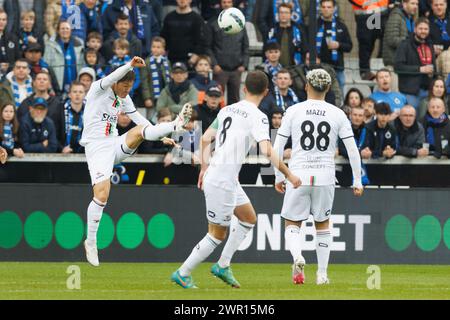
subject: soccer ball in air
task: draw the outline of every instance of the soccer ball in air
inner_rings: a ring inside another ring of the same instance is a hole
[[[218,18],[218,24],[221,29],[227,34],[236,34],[240,32],[244,29],[245,25],[245,18],[243,14],[239,9],[235,8],[228,8],[230,9],[223,10],[220,14]]]

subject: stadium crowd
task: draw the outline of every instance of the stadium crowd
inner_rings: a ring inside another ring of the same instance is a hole
[[[248,21],[254,21],[263,41],[263,63],[255,68],[265,72],[270,80],[270,91],[259,107],[271,120],[271,129],[277,129],[287,108],[306,99],[305,84],[308,70],[321,67],[330,73],[334,82],[325,99],[344,110],[349,117],[362,158],[423,157],[431,154],[438,158],[449,155],[450,127],[448,113],[450,105],[450,15],[446,0],[405,0],[398,2],[387,0],[351,0],[356,22],[360,79],[374,82],[373,92],[366,97],[358,88],[345,89],[345,56],[353,47],[349,29],[335,0],[317,0],[317,32],[315,36],[316,62],[310,59],[309,0],[201,0],[2,0],[0,13],[0,142],[10,156],[22,157],[27,153],[84,153],[79,143],[83,127],[83,113],[86,94],[92,82],[104,77],[115,67],[125,64],[134,56],[144,57],[147,66],[136,71],[136,80],[130,95],[135,103],[153,123],[170,121],[186,102],[195,105],[193,118],[186,133],[178,139],[183,146],[180,152],[194,160],[200,136],[213,121],[222,106],[239,101],[242,75],[249,67],[249,40],[246,32],[228,36],[218,27],[217,17],[222,10],[233,6],[242,9]],[[165,154],[165,165],[173,163],[173,153],[160,142],[144,142],[137,153]],[[380,40],[380,52],[385,68],[370,70],[370,61],[376,40]],[[118,126],[121,135],[134,125],[126,115],[119,115]],[[380,18],[377,26],[371,26],[374,14]],[[345,149],[340,142],[339,154],[346,157]]]

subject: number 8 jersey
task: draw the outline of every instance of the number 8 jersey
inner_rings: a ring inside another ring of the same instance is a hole
[[[210,162],[210,165],[204,179],[213,184],[226,188],[234,188],[238,181],[239,172],[244,161],[254,141],[259,142],[265,140],[270,140],[269,133],[269,122],[267,116],[258,109],[256,105],[246,100],[224,107],[220,112],[212,125],[217,131],[215,141],[215,150]]]
[[[335,106],[324,101],[311,99],[295,105],[288,108],[277,134],[287,138],[292,136],[292,155],[289,161],[289,169],[302,180],[302,185],[335,185],[335,156],[338,137],[342,139],[353,138],[353,133],[350,122],[343,111]]]

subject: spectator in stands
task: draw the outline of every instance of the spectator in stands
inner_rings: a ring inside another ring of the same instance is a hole
[[[21,16],[23,12],[27,11],[31,11],[35,12],[36,19],[36,30],[37,34],[43,34],[45,29],[44,26],[44,14],[47,0],[30,0],[26,1],[22,0],[3,0],[3,8],[9,17],[6,32],[16,35],[20,34],[19,33]]]
[[[221,86],[223,90],[227,89],[227,103],[232,104],[240,101],[240,96],[241,74],[247,69],[249,60],[249,42],[246,31],[233,35],[227,35],[218,25],[217,19],[213,19],[207,24],[206,39],[206,53],[210,56],[214,70],[214,78]],[[233,7],[232,0],[221,0],[221,6],[224,10]]]
[[[177,0],[177,5],[176,9],[168,14],[164,19],[163,28],[160,35],[166,40],[167,44],[168,57],[171,62],[182,62],[187,65],[192,66],[195,64],[199,54],[203,54],[205,51],[204,43],[205,29],[205,25],[202,17],[197,13],[193,11],[190,5],[191,1],[189,0]]]
[[[37,73],[34,79],[33,84],[33,94],[22,102],[17,112],[19,122],[22,123],[22,119],[29,114],[29,110],[37,99],[41,98],[45,100],[47,104],[47,115],[53,122],[55,129],[56,135],[58,140],[62,139],[63,133],[64,132],[63,123],[62,112],[60,104],[60,100],[59,96],[55,96],[49,94],[51,87],[50,77],[48,73],[44,71],[40,71],[42,72]]]
[[[200,55],[195,65],[195,73],[194,77],[190,80],[195,87],[198,91],[198,104],[202,104],[204,100],[205,94],[208,88],[212,86],[218,86],[218,83],[214,80],[212,80],[212,73],[211,60],[208,56],[204,55]]]
[[[397,151],[397,155],[415,158],[423,157],[427,156],[429,152],[428,148],[424,148],[425,138],[424,129],[422,125],[416,119],[416,112],[415,108],[409,105],[405,105],[400,111],[400,115],[394,122],[396,130],[399,140],[399,146]]]
[[[84,85],[81,83],[76,81],[71,84],[68,96],[68,98],[64,103],[62,108],[65,120],[64,125],[65,130],[64,140],[59,142],[63,145],[62,153],[84,153],[84,148],[78,143],[80,142],[83,129],[83,116],[85,104],[84,98],[86,94]]]
[[[96,77],[97,79],[101,79],[105,77],[106,76],[104,68],[102,67],[103,65],[99,63],[99,52],[98,52],[91,48],[87,48],[85,51],[84,55],[85,61],[85,68],[87,67],[93,69]]]
[[[61,19],[68,20],[68,16],[74,13],[76,9],[75,5],[76,6],[80,4],[81,0],[48,0],[45,12],[45,20],[46,32],[49,38],[56,37],[58,32],[58,26]]]
[[[355,88],[350,88],[346,94],[344,101],[344,103],[342,108],[344,112],[348,115],[349,115],[352,108],[359,106],[361,106],[362,101],[364,97],[362,93],[359,89]]]
[[[72,12],[76,11],[78,13],[79,11],[79,19],[74,25],[73,31],[73,35],[76,36],[85,42],[88,34],[93,31],[102,33],[102,30],[100,6],[97,6],[97,0],[81,0],[82,3],[79,4],[77,9],[73,10]],[[63,16],[64,19],[69,19],[69,17]]]
[[[42,57],[43,55],[43,47],[38,43],[33,43],[28,45],[24,54],[25,58],[28,61],[30,69],[30,76],[34,79],[38,73],[43,71],[48,73],[50,77],[52,93],[55,94],[60,94],[60,90],[54,70],[48,64]]]
[[[305,57],[305,62],[304,64],[287,67],[291,75],[293,81],[292,88],[297,95],[299,99],[299,101],[303,101],[307,99],[307,95],[305,90],[306,80],[306,75],[308,71],[318,68],[321,68],[325,70],[330,74],[332,81],[330,90],[326,93],[325,100],[327,102],[337,106],[341,106],[343,102],[342,94],[336,74],[333,67],[326,64],[320,64],[320,59],[317,58],[316,64],[310,63],[309,58],[309,53],[306,53]]]
[[[46,116],[48,109],[47,102],[42,98],[37,98],[31,108],[29,113],[21,120],[20,129],[20,142],[24,151],[24,152],[37,153],[55,153],[58,147],[58,143],[54,125],[52,120]]]
[[[201,104],[196,105],[194,108],[197,114],[198,121],[201,121],[202,129],[203,134],[206,131],[216,118],[220,110],[220,103],[223,97],[221,88],[218,86],[210,86],[206,91],[205,95],[204,100]]]
[[[17,39],[16,35],[11,33],[7,32],[6,28],[8,20],[8,16],[4,10],[0,8],[0,61],[4,63],[7,62],[10,66],[21,57],[20,46]]]
[[[194,85],[188,80],[188,72],[187,68],[185,64],[181,62],[177,62],[172,65],[171,78],[169,85],[165,87],[162,91],[157,103],[156,108],[156,112],[167,106],[173,114],[178,114],[184,104],[189,103],[195,106],[198,98],[198,92]]]
[[[271,116],[271,128],[275,129],[279,129],[281,126],[283,116],[283,112],[277,110],[273,112]]]
[[[355,14],[356,26],[356,34],[358,42],[359,54],[359,65],[361,78],[364,80],[373,80],[376,76],[370,70],[370,58],[375,47],[375,43],[378,38],[380,41],[380,54],[382,51],[382,45],[385,26],[389,13],[389,0],[376,0],[372,1],[360,0],[352,0],[352,8]],[[374,19],[374,15],[377,15],[377,19]]]
[[[443,78],[439,77],[432,80],[427,97],[422,99],[419,106],[417,113],[417,118],[422,120],[427,112],[429,101],[433,98],[439,98],[443,100],[445,104],[445,111],[448,115],[449,111],[449,100],[447,96],[447,92],[445,82]]]
[[[7,151],[8,155],[13,156],[20,158],[24,157],[24,152],[20,147],[18,141],[19,123],[17,119],[15,106],[12,104],[4,104],[0,109],[1,114],[0,117],[0,138],[1,146]]]
[[[368,145],[368,136],[367,129],[365,123],[365,119],[364,110],[362,106],[356,106],[351,109],[350,115],[350,119],[353,132],[356,144],[361,155],[361,158],[365,159],[369,159],[371,157],[372,153]],[[348,154],[346,149],[341,139],[339,139],[338,144],[338,151],[340,155],[348,159]]]
[[[443,50],[447,50],[450,46],[450,16],[447,11],[447,0],[431,0],[431,7],[432,11],[429,16],[430,24],[430,37],[433,44],[436,56],[439,56]]]
[[[97,80],[96,75],[96,73],[94,69],[89,67],[83,67],[80,71],[78,75],[77,80],[78,81],[84,86],[86,94],[89,90],[93,82]]]
[[[106,41],[104,43],[101,51],[103,55],[106,60],[110,60],[113,55],[113,51],[114,41],[117,39],[124,39],[129,42],[129,46],[130,56],[142,56],[142,43],[132,31],[131,29],[131,25],[128,19],[128,16],[124,14],[118,14],[114,25],[116,29],[110,33],[108,38],[105,36]]]
[[[208,21],[213,19],[217,19],[219,15],[222,10],[221,4],[221,0],[201,0],[201,15],[205,21]],[[232,6],[241,10],[244,14],[245,15],[246,4],[247,0],[232,0],[233,3]],[[247,21],[251,21],[251,19],[247,19]]]
[[[113,0],[111,4],[106,9],[102,17],[103,34],[105,39],[108,39],[117,27],[116,25],[118,17],[125,15],[128,19],[132,29],[133,34],[142,42],[143,53],[144,57],[148,55],[151,44],[151,39],[155,36],[159,35],[160,29],[160,24],[153,11],[152,6],[149,1],[139,0]]]
[[[266,61],[265,59],[264,63],[256,67],[256,69],[265,72],[272,81],[270,82],[269,87],[270,91],[273,92],[273,87],[276,81],[276,75],[283,67],[279,61],[281,54],[281,50],[280,45],[276,42],[269,42],[264,45],[263,51],[265,55]]]
[[[407,104],[406,98],[402,93],[391,91],[391,83],[392,79],[390,70],[385,68],[377,71],[376,76],[376,81],[378,89],[373,93],[370,96],[376,103],[385,102],[389,104],[391,108],[392,112],[392,116],[391,121],[398,117],[400,110],[403,106]],[[409,0],[412,1],[417,1],[415,0]]]
[[[389,104],[384,102],[375,104],[376,119],[366,125],[368,132],[368,146],[372,154],[372,158],[385,157],[387,160],[393,157],[398,149],[398,137],[394,125],[389,122],[392,113]]]
[[[145,60],[146,64],[146,68],[140,68],[140,74],[142,86],[142,96],[145,108],[153,108],[156,104],[159,97],[163,89],[167,86],[170,81],[170,63],[165,53],[166,42],[164,38],[158,36],[153,38],[151,46],[151,55]],[[151,118],[151,113],[148,117]]]
[[[401,43],[396,53],[395,60],[395,70],[399,76],[399,86],[400,92],[406,96],[408,103],[417,109],[419,105],[420,99],[426,96],[435,69],[435,56],[433,46],[429,39],[429,21],[425,18],[419,18],[416,23],[414,35],[412,35]]]
[[[376,102],[371,98],[364,98],[361,103],[361,105],[364,109],[364,115],[365,119],[364,121],[365,123],[369,123],[375,119],[375,106]]]
[[[163,10],[162,17],[162,21],[164,21],[165,17],[170,13],[176,10],[178,6],[178,0],[163,0],[163,7],[162,12]],[[210,2],[210,0],[190,0],[190,5],[193,11],[199,14],[201,13],[200,8],[205,2],[205,1]]]
[[[425,132],[425,141],[429,144],[429,148],[430,154],[439,159],[443,155],[449,156],[450,155],[448,143],[450,139],[450,128],[448,115],[445,112],[444,100],[437,98],[432,98],[428,105],[428,111],[424,118],[423,123],[424,128]]]
[[[23,52],[26,50],[27,46],[33,43],[39,43],[42,45],[44,44],[43,35],[37,33],[37,29],[35,26],[35,13],[32,11],[26,11],[21,13],[21,27],[18,35],[19,37],[19,42],[20,48]]]
[[[292,21],[292,11],[294,7],[291,3],[281,3],[278,7],[279,19],[279,23],[276,23],[274,27],[269,31],[268,42],[275,41],[280,44],[281,50],[280,62],[284,67],[301,64],[303,63],[305,58],[304,56],[308,50],[307,49],[307,38],[303,26]]]
[[[94,31],[93,31],[88,34],[87,38],[86,47],[86,52],[90,49],[94,50],[97,54],[97,64],[102,67],[104,66],[106,61],[102,54],[101,55],[101,51],[103,44],[103,37],[101,33]]]
[[[265,113],[270,120],[272,116],[272,113],[276,111],[280,111],[284,113],[289,107],[299,102],[299,100],[293,89],[290,88],[292,81],[291,76],[288,70],[282,68],[277,74],[276,79],[276,83],[274,87],[274,92],[267,95],[261,102],[259,107],[261,111]]]
[[[69,22],[65,21],[60,21],[57,28],[58,33],[55,39],[50,39],[45,42],[45,47],[44,60],[48,62],[53,69],[55,73],[59,87],[63,93],[67,93],[72,82],[76,80],[77,74],[83,65],[84,61],[83,56],[83,44],[81,40],[76,37],[72,36],[71,26]]]
[[[441,52],[437,58],[436,61],[437,72],[443,76],[446,80],[449,77],[450,73],[450,46],[448,49]]]
[[[297,0],[288,0],[290,1],[282,0],[283,1],[275,0],[261,0],[257,2],[260,4],[259,13],[257,17],[257,22],[258,28],[261,33],[263,37],[263,41],[268,38],[269,31],[273,28],[275,24],[280,22],[280,16],[276,6],[281,3],[287,3],[291,4],[294,13],[291,18],[295,24],[304,24],[304,19],[307,18],[309,10],[309,1]]]
[[[0,101],[5,102],[13,102],[17,109],[20,105],[27,97],[33,94],[32,80],[28,63],[26,59],[21,58],[17,60],[14,64],[13,70],[6,75],[6,79],[1,83],[0,88]]]
[[[390,71],[394,71],[394,59],[396,50],[402,41],[408,38],[408,36],[414,33],[414,17],[418,10],[419,0],[402,0],[402,4],[398,7],[395,7],[391,12],[385,26],[385,35],[383,38],[383,50],[382,52],[383,62],[386,68]],[[391,86],[392,91],[398,91],[398,77],[396,73],[391,74],[392,79]]]
[[[345,84],[344,65],[344,53],[348,53],[352,50],[353,44],[347,27],[344,22],[335,16],[336,6],[336,0],[320,0],[320,16],[317,23],[316,46],[317,52],[321,62],[329,64],[335,69],[338,80],[342,91]]]

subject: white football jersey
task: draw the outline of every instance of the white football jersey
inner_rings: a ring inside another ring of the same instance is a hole
[[[125,99],[117,98],[110,86],[132,69],[129,64],[127,64],[118,69],[108,76],[100,80],[93,82],[86,97],[86,103],[83,118],[83,123],[84,127],[80,144],[84,146],[90,141],[117,136],[118,134],[116,127],[119,113],[131,114],[137,111],[132,100],[128,94]]]
[[[353,133],[350,122],[343,111],[335,106],[324,101],[316,100],[309,100],[296,104],[288,108],[277,134],[286,137],[292,137],[292,155],[289,161],[289,169],[302,180],[302,185],[335,185],[335,156],[338,138],[344,139],[353,137]]]
[[[267,116],[262,112],[251,102],[244,100],[237,103],[224,107],[219,113],[217,117],[218,126],[215,141],[215,150],[210,162],[210,165],[205,175],[205,179],[211,183],[226,188],[234,188],[238,181],[238,176],[242,165],[253,143],[265,140],[270,141],[269,132],[269,122]]]

